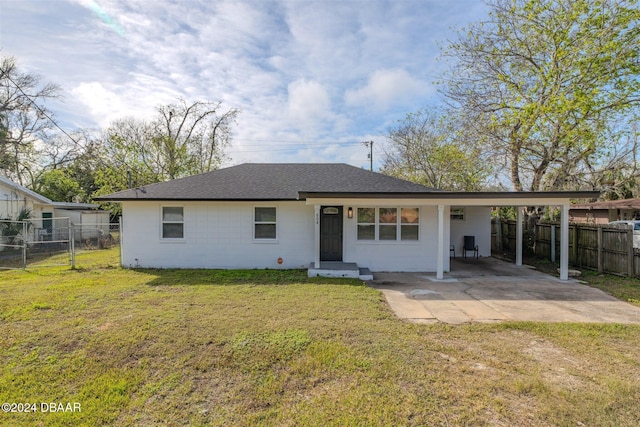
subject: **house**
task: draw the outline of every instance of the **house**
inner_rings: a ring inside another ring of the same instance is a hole
[[[60,229],[63,222],[71,222],[79,232],[76,235],[78,239],[93,237],[99,233],[109,233],[109,212],[98,209],[99,205],[87,203],[77,203],[55,202],[0,175],[0,220],[9,218],[15,219],[23,209],[31,212],[31,221],[33,225],[30,229],[29,241],[56,240],[56,229]],[[66,237],[69,231],[64,231]]]
[[[640,219],[640,198],[605,201],[572,205],[570,211],[570,220],[573,222],[597,224],[607,224],[612,221],[623,220],[629,220]]]
[[[439,279],[450,267],[451,244],[455,246],[455,256],[462,256],[463,236],[474,236],[479,256],[490,256],[490,206],[560,205],[563,209],[567,236],[568,229],[566,217],[570,198],[594,197],[594,192],[515,193],[508,192],[474,193],[442,191],[344,164],[242,164],[212,172],[126,190],[97,198],[104,201],[121,201],[123,216],[121,235],[123,265],[128,267],[253,269],[260,268],[310,268],[310,274],[348,276],[345,270],[358,272],[360,267],[375,271],[433,271]]]

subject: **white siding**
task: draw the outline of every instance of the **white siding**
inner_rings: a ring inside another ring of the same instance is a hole
[[[306,268],[315,258],[314,226],[314,207],[303,202],[183,202],[174,203],[147,201],[123,202],[123,266],[128,267],[189,268],[237,268],[241,269],[284,268]],[[373,271],[435,271],[437,256],[437,206],[407,206],[420,208],[419,241],[357,241],[357,218],[347,218],[347,207],[352,206],[357,213],[357,205],[344,204],[343,261],[356,263]],[[465,221],[450,221],[449,208],[445,205],[444,218],[444,235],[445,271],[449,271],[449,243],[456,245],[456,256],[461,256],[463,235],[474,235],[481,256],[490,256],[490,207],[465,207]],[[260,241],[253,238],[254,223],[253,218],[255,206],[277,207],[277,239]],[[184,239],[161,239],[161,206],[182,206],[184,210]],[[394,207],[391,205],[368,205],[366,207]],[[282,264],[278,264],[278,258],[282,258]]]
[[[141,201],[137,202],[123,202],[123,263],[124,267],[256,269],[269,268],[306,268],[315,258],[314,226],[314,207],[301,202],[190,202],[176,203]],[[343,220],[343,261],[356,263],[373,271],[436,271],[437,223],[437,206],[420,206],[419,241],[357,241],[357,218],[347,218],[348,205],[344,205]],[[253,215],[255,206],[277,207],[277,239],[273,241],[253,239]],[[184,239],[161,239],[161,216],[162,206],[182,206],[184,210]],[[447,255],[449,244],[449,210],[445,207],[444,228],[445,232],[443,246]],[[449,271],[449,258],[445,257],[445,271]],[[381,207],[381,205],[367,205],[367,207]],[[282,258],[283,264],[278,264],[278,258]]]
[[[123,202],[123,263],[124,267],[193,268],[239,268],[243,269],[266,268],[306,268],[314,258],[314,208],[298,202]],[[277,237],[275,241],[253,239],[254,211],[255,206],[277,207]],[[161,206],[182,206],[184,210],[184,239],[170,240],[161,238]],[[278,264],[278,258],[282,258],[282,264]]]
[[[491,256],[491,211],[489,207],[473,206],[467,206],[463,208],[465,212],[464,220],[451,220],[450,224],[451,234],[451,244],[455,245],[456,257],[463,257],[463,252],[464,236],[475,236],[475,244],[479,246],[479,256]],[[472,256],[471,251],[466,256]]]
[[[0,218],[16,218],[22,209],[27,209],[32,211],[32,216],[37,218],[42,211],[41,208],[36,211],[36,207],[42,206],[40,202],[21,192],[0,182]],[[48,212],[53,211],[50,208]]]
[[[70,224],[79,225],[82,223],[82,211],[69,210],[65,209],[54,209],[54,214],[52,215],[56,218],[69,218]]]
[[[373,271],[431,272],[436,270],[437,253],[436,255],[438,231],[437,226],[437,206],[420,206],[414,205],[405,207],[419,207],[420,211],[419,234],[419,241],[357,241],[357,207],[354,207],[354,218],[345,220],[344,237],[344,262],[356,262],[359,266],[366,267]],[[449,218],[447,209],[445,209],[445,230],[444,243],[448,247],[449,238],[448,231]],[[366,206],[369,207],[402,207],[387,204],[383,206]],[[445,271],[449,270],[448,258],[445,258]]]
[[[53,213],[55,208],[38,200],[27,193],[15,188],[0,182],[0,219],[10,218],[15,219],[23,208],[31,211],[32,224],[36,229],[41,228],[42,226],[41,218],[43,213]],[[37,238],[37,234],[32,234],[27,239],[32,240]],[[37,233],[37,230],[33,231]]]

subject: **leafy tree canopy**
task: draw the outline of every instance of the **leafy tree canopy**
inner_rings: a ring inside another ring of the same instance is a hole
[[[410,113],[387,131],[389,146],[384,155],[382,172],[394,176],[444,190],[459,191],[478,191],[484,188],[491,173],[491,163],[484,161],[478,148],[466,136],[465,127],[451,116],[442,112],[422,110],[415,113]]]
[[[490,3],[490,19],[472,25],[450,44],[444,55],[452,60],[452,68],[441,83],[441,91],[451,103],[467,116],[467,122],[473,124],[476,140],[486,142],[485,150],[491,152],[507,166],[513,189],[518,191],[575,188],[597,180],[588,177],[575,180],[575,176],[593,175],[607,159],[607,152],[615,149],[619,141],[634,136],[628,134],[628,124],[637,118],[640,89],[639,69],[640,13],[635,0],[495,0]]]

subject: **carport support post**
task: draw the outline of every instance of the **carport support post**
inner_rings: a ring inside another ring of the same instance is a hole
[[[522,266],[523,246],[523,207],[516,207],[517,214],[516,225],[516,266]]]
[[[556,226],[553,222],[550,226],[550,261],[555,264],[556,258]]]
[[[314,236],[314,242],[315,246],[314,253],[314,268],[319,270],[320,266],[320,213],[321,205],[314,205],[314,219],[315,223],[314,225],[315,229]]]
[[[437,264],[436,279],[441,280],[443,279],[444,269],[444,250],[445,252],[444,243],[444,205],[437,205],[438,215],[438,237],[437,242],[438,246],[437,255]]]
[[[560,230],[560,280],[568,280],[568,271],[569,249],[569,219],[568,215],[569,209],[569,205],[564,203],[561,207]]]

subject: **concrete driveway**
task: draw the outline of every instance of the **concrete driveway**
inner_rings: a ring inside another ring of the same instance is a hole
[[[557,322],[583,322],[640,324],[640,308],[618,300],[597,289],[581,284],[574,280],[563,281],[525,266],[521,267],[493,258],[470,259],[452,261],[452,272],[445,274],[444,280],[437,280],[434,273],[375,273],[371,286],[382,291],[390,306],[398,317],[416,323],[431,323],[440,322],[454,324],[473,322],[524,321]]]

